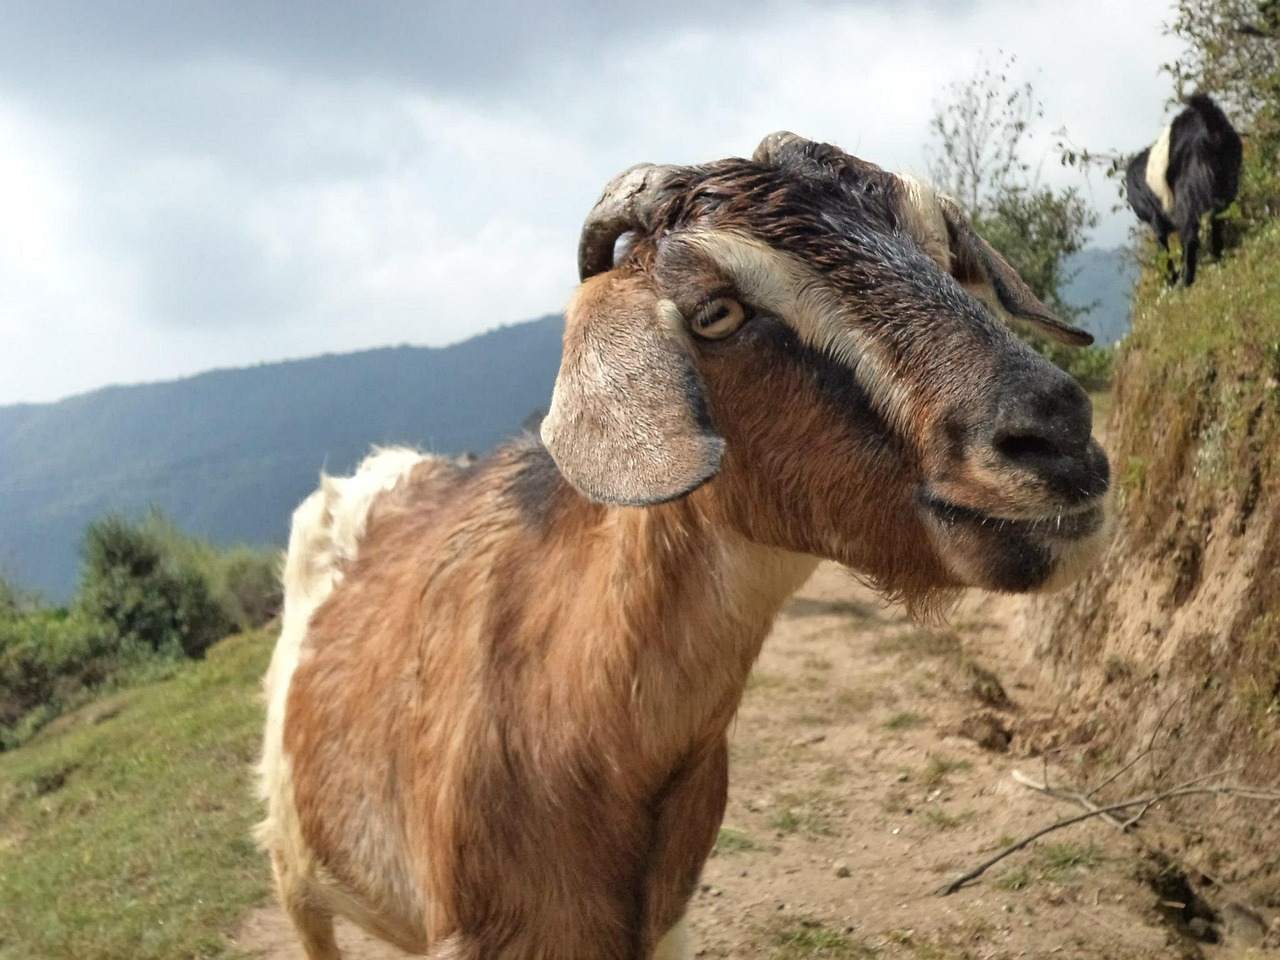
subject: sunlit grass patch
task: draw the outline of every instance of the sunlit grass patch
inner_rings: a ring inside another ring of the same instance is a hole
[[[877,951],[868,945],[846,933],[832,928],[818,921],[805,919],[787,921],[768,931],[767,939],[772,949],[770,954],[771,960],[855,960],[866,960],[877,956]]]
[[[924,787],[932,789],[939,786],[946,781],[951,773],[967,770],[972,766],[968,760],[956,760],[938,755],[934,755],[929,758],[921,775],[921,783]]]
[[[976,816],[976,812],[971,809],[967,809],[953,814],[938,806],[931,806],[926,808],[923,815],[927,823],[939,829],[952,829],[972,821]]]
[[[1037,849],[1033,857],[1033,862],[1040,871],[1043,878],[1056,883],[1064,883],[1098,866],[1103,858],[1100,848],[1094,843],[1055,842],[1045,844]]]
[[[172,679],[126,692],[102,722],[77,724],[0,756],[0,954],[2,960],[72,960],[218,958],[238,956],[225,936],[246,908],[264,899],[270,874],[266,862],[251,842],[250,827],[262,814],[252,792],[252,765],[258,754],[263,716],[260,687],[271,644],[261,632],[226,639],[210,649],[205,660],[184,665]]]
[[[918,658],[944,656],[956,654],[961,650],[961,642],[959,636],[953,631],[938,631],[925,629],[899,631],[876,641],[872,649],[874,653],[885,655],[910,655]]]
[[[887,730],[904,730],[911,729],[921,726],[925,721],[924,717],[912,711],[899,711],[887,718],[882,725]]]
[[[788,794],[781,797],[782,809],[771,818],[770,825],[781,835],[803,833],[812,836],[829,836],[833,832],[828,815],[826,797],[821,790],[802,794]]]
[[[1072,884],[1084,874],[1096,868],[1104,859],[1101,849],[1094,843],[1056,842],[1037,847],[1027,862],[1009,867],[996,876],[994,883],[997,888],[1009,890],[1021,890],[1038,881],[1064,886]]]
[[[734,828],[722,826],[719,830],[713,850],[713,855],[730,855],[759,850],[759,846],[751,836],[745,832]]]

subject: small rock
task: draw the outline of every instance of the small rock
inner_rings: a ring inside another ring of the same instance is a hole
[[[842,878],[847,878],[851,876],[851,870],[847,864],[841,862],[834,865],[834,872],[837,877]]]
[[[1187,924],[1189,933],[1200,942],[1213,944],[1221,942],[1221,935],[1217,928],[1209,921],[1201,917],[1193,917]]]
[[[901,783],[907,782],[910,778],[909,774],[905,773],[899,773],[896,778],[896,782]]]
[[[1223,906],[1222,912],[1226,936],[1231,943],[1251,947],[1259,947],[1263,945],[1268,933],[1268,925],[1258,913],[1246,905],[1232,901]]]

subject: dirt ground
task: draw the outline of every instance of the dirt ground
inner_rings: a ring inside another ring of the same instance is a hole
[[[938,887],[1015,839],[1079,809],[1020,785],[1013,774],[1065,784],[1070,778],[1041,753],[1070,727],[1048,691],[1034,687],[1039,673],[1010,625],[1020,622],[1020,599],[973,595],[942,627],[922,628],[833,566],[822,566],[781,616],[757,666],[732,736],[731,792],[721,837],[690,910],[699,956],[711,958],[983,958],[1221,958],[1264,954],[1195,943],[1164,920],[1170,908],[1144,878],[1151,868],[1136,842],[1097,820],[1058,831],[1000,863],[954,896],[938,897]],[[239,945],[270,960],[301,958],[286,920],[270,905],[254,912],[235,935]],[[344,926],[339,936],[350,960],[383,960],[401,955]],[[1237,943],[1262,939],[1247,929]]]

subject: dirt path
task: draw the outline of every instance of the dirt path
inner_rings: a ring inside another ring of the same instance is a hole
[[[983,879],[949,898],[936,897],[936,887],[1015,837],[1073,810],[1014,783],[1012,770],[1038,776],[1044,772],[1033,748],[1055,734],[1053,703],[1037,702],[1029,681],[1035,673],[1006,634],[1019,600],[987,597],[967,600],[946,628],[923,629],[831,566],[823,566],[781,617],[755,672],[732,738],[731,794],[721,839],[690,910],[700,956],[714,958],[988,958],[1164,958],[1202,955],[1160,921],[1155,896],[1139,876],[1139,851],[1115,831],[1095,822],[1064,830],[991,870]],[[271,906],[254,912],[236,935],[240,945],[273,960],[301,957],[283,916]],[[402,957],[347,927],[340,934],[350,960]]]

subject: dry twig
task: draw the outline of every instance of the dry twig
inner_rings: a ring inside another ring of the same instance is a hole
[[[1280,793],[1234,784],[1220,784],[1201,785],[1207,778],[1201,777],[1168,789],[1117,803],[1099,807],[1082,797],[1092,807],[1081,814],[1061,819],[1037,830],[1004,848],[996,854],[939,889],[939,896],[950,895],[981,875],[992,866],[1050,832],[1096,817],[1102,817],[1137,807],[1141,812],[1123,822],[1122,830],[1131,827],[1154,805],[1176,798],[1199,795],[1229,796],[1280,803]],[[1030,778],[1019,778],[1024,784]]]

